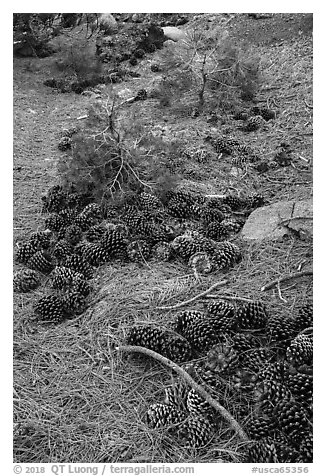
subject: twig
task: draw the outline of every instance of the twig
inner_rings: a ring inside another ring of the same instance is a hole
[[[283,298],[280,287],[280,283],[278,281],[277,286],[277,288],[279,297],[283,302],[287,303],[288,301],[284,298]]]
[[[195,382],[185,370],[169,359],[153,351],[143,347],[137,346],[120,346],[115,349],[122,352],[138,352],[144,354],[157,360],[164,365],[172,369],[182,378],[199,394],[218,412],[220,413],[223,418],[229,422],[230,426],[239,436],[243,441],[248,441],[248,437],[238,423],[229,412],[214,399],[211,396],[203,387]]]
[[[307,100],[305,98],[304,101],[307,108],[312,109],[313,109],[313,105],[308,104]]]
[[[270,283],[266,285],[261,288],[261,291],[265,291],[270,289],[282,282],[301,277],[311,275],[313,275],[313,271],[306,270],[306,271],[295,273],[291,275],[283,277],[273,281]]]
[[[210,299],[221,299],[232,300],[242,302],[253,302],[254,300],[246,298],[234,296],[231,296],[220,294],[216,295],[206,295],[205,298]]]
[[[313,327],[309,327],[307,328],[306,328],[299,332],[298,335],[302,334],[305,335],[312,335],[313,331]]]
[[[174,305],[170,306],[163,307],[159,307],[156,309],[163,310],[170,310],[177,309],[184,306],[189,304],[202,297],[208,294],[217,287],[222,286],[228,283],[228,280],[223,280],[225,281],[218,282],[213,285],[208,289],[190,299]]]

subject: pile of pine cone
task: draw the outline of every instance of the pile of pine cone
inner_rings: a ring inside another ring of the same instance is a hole
[[[261,301],[252,301],[236,307],[228,301],[210,301],[205,312],[188,310],[180,312],[175,316],[171,328],[165,329],[148,325],[136,326],[130,329],[126,339],[127,345],[137,345],[153,350],[185,367],[189,374],[232,414],[236,416],[251,440],[243,456],[244,462],[276,463],[312,461],[312,390],[313,340],[309,330],[313,322],[312,302],[308,302],[298,310],[293,317],[271,315]],[[147,411],[146,420],[150,428],[163,428],[191,448],[206,446],[213,438],[217,425],[221,425],[221,417],[201,396],[181,382],[166,389],[165,401],[152,404]]]
[[[92,277],[96,268],[112,260],[139,262],[145,262],[150,259],[161,261],[179,259],[190,265],[196,273],[205,273],[229,268],[241,259],[241,252],[237,245],[225,240],[237,233],[244,223],[232,215],[234,210],[254,208],[262,204],[262,197],[257,195],[241,198],[230,195],[214,200],[185,191],[168,192],[164,203],[155,195],[143,192],[135,196],[132,205],[125,204],[122,209],[105,208],[93,202],[91,197],[86,194],[65,191],[60,185],[50,188],[47,195],[42,197],[43,207],[42,211],[46,216],[44,222],[44,230],[33,233],[28,241],[18,246],[16,261],[28,267],[17,272],[14,276],[14,292],[28,292],[40,286],[44,275],[49,277],[54,292],[41,298],[35,307],[35,312],[41,320],[58,322],[83,312],[87,306],[87,299],[92,289],[89,281]]]

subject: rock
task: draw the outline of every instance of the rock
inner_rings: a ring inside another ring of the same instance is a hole
[[[178,28],[173,26],[167,26],[162,28],[165,36],[168,40],[172,40],[175,42],[186,39],[187,37],[186,33]]]
[[[301,239],[306,239],[312,236],[313,228],[313,210],[312,199],[298,201],[284,201],[275,203],[271,205],[259,208],[252,212],[245,224],[241,232],[242,239],[247,240],[255,240],[259,241],[266,240],[275,240],[292,233],[296,234]]]
[[[99,24],[99,29],[103,31],[107,35],[109,35],[117,31],[117,22],[111,13],[104,13],[102,14],[101,14],[98,22]]]

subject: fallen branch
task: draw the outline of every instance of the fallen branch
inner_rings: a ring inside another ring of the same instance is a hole
[[[217,294],[219,295],[208,295],[204,296],[204,298],[211,299],[219,299],[232,300],[242,302],[252,302],[255,300],[251,299],[234,296],[225,295],[221,294]]]
[[[169,359],[153,351],[143,347],[137,346],[120,346],[115,349],[122,352],[138,352],[146,355],[153,358],[173,370],[182,378],[199,394],[218,412],[219,412],[224,419],[229,422],[230,426],[239,436],[243,441],[248,441],[248,437],[238,423],[229,412],[214,399],[211,396],[202,386],[195,382],[189,374],[183,369],[175,363]]]
[[[222,286],[228,283],[228,280],[223,280],[225,281],[218,282],[211,286],[210,288],[203,292],[197,295],[192,298],[177,304],[170,306],[163,307],[159,307],[156,309],[163,310],[174,310],[189,304],[195,301],[208,294],[217,287]]]
[[[307,270],[307,271],[300,272],[292,274],[293,275],[286,276],[282,278],[277,279],[266,285],[261,288],[261,291],[265,291],[270,289],[277,285],[278,285],[282,282],[301,277],[311,275],[313,275],[313,271],[311,271]]]

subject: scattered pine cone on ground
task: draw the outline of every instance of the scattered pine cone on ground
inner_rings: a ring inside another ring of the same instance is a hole
[[[32,256],[40,249],[39,244],[35,243],[28,242],[17,246],[17,250],[15,256],[15,258],[18,263],[27,264],[27,263]]]
[[[34,308],[35,313],[40,320],[45,321],[50,321],[58,323],[64,320],[66,316],[65,315],[63,307],[63,302],[61,298],[55,295],[47,295],[38,300]]]
[[[313,303],[311,302],[307,302],[299,309],[296,316],[294,317],[294,321],[297,332],[299,332],[305,329],[313,326]]]
[[[313,340],[312,335],[300,334],[292,340],[289,346],[286,351],[286,355],[287,359],[294,367],[298,367],[301,365],[312,365],[313,361]]]
[[[137,262],[142,262],[146,261],[150,258],[151,252],[151,248],[148,242],[144,240],[136,240],[128,244],[127,249],[127,255],[130,261]]]
[[[126,338],[127,345],[132,345],[141,346],[149,349],[161,354],[166,357],[174,361],[186,361],[191,359],[192,355],[192,350],[188,341],[181,336],[167,331],[166,330],[148,325],[142,326],[135,326],[130,329]]]
[[[29,269],[23,269],[14,273],[13,280],[13,291],[19,293],[25,293],[35,289],[40,285],[41,281],[40,275],[36,271]]]
[[[267,325],[268,317],[267,310],[265,304],[259,301],[253,301],[244,304],[238,309],[237,314],[237,319],[238,325],[240,329],[258,329],[263,328]]]
[[[240,248],[236,245],[227,241],[217,243],[217,247],[215,251],[212,256],[213,261],[216,266],[218,270],[220,270],[231,267],[239,262],[242,258],[242,254]]]
[[[27,262],[26,264],[29,268],[40,272],[46,274],[50,272],[54,269],[54,265],[53,260],[51,256],[48,252],[41,250],[42,251],[37,251]]]
[[[161,403],[154,403],[148,408],[146,415],[146,421],[149,427],[155,429],[160,428],[164,428],[169,427],[174,425],[178,425],[184,421],[187,417],[186,413],[178,409],[172,405]]]
[[[191,415],[181,424],[178,430],[178,437],[187,448],[195,449],[200,448],[206,446],[213,437],[215,429],[211,422],[204,418],[196,415]]]

